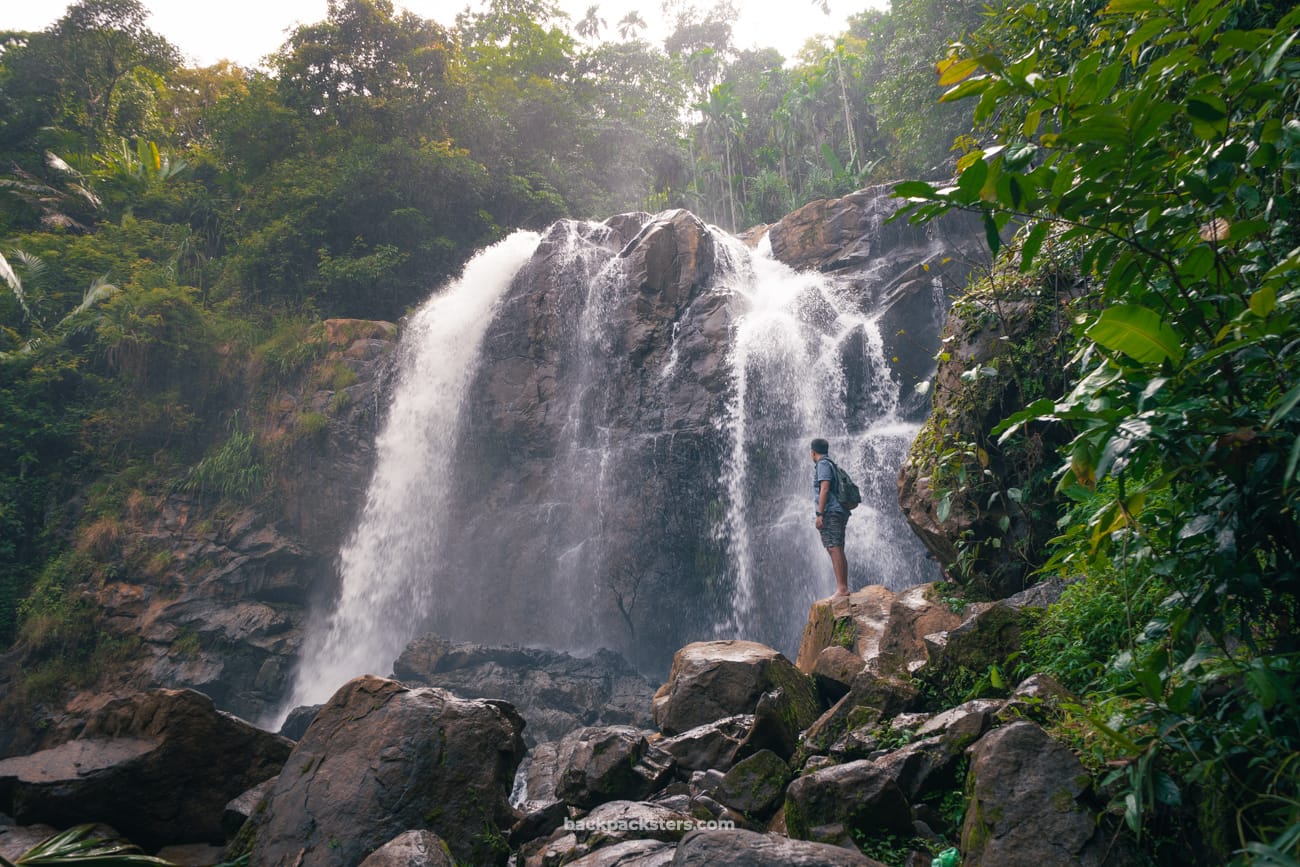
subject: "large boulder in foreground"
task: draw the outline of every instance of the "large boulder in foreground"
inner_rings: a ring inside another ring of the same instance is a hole
[[[699,830],[688,834],[677,847],[672,867],[885,867],[880,863],[854,850],[832,845],[791,839],[775,834],[763,834],[741,829],[725,830]]]
[[[225,842],[221,821],[225,804],[247,789],[277,774],[290,754],[293,743],[216,709],[209,697],[191,690],[158,689],[111,701],[88,720],[79,737],[38,753],[0,761],[0,811],[25,824],[40,822],[62,827],[89,822],[105,822],[146,849],[187,842]]]
[[[1109,848],[1095,821],[1096,808],[1088,802],[1090,777],[1073,753],[1032,722],[1017,722],[984,735],[972,748],[967,783],[968,805],[961,837],[964,867],[1041,867],[1048,864],[1061,867],[1092,867],[1121,862],[1107,859]]]
[[[250,867],[350,867],[408,829],[429,829],[446,841],[456,859],[477,865],[505,862],[504,835],[515,818],[507,801],[516,769],[525,751],[521,735],[523,721],[508,703],[489,700],[465,700],[435,688],[413,689],[391,680],[366,675],[348,682],[325,704],[297,746],[267,798],[265,809],[255,816]]]
[[[654,720],[665,734],[674,735],[732,715],[753,713],[764,693],[780,690],[792,721],[801,730],[817,718],[819,708],[811,681],[778,651],[759,643],[739,640],[691,643],[676,652],[668,680],[654,695]]]

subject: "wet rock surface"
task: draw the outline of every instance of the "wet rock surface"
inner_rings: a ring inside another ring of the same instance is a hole
[[[754,642],[731,640],[690,644],[676,653],[668,681],[654,696],[654,720],[665,734],[671,735],[736,714],[753,713],[764,694],[777,690],[783,691],[782,702],[799,729],[811,723],[816,716],[818,705],[810,680],[776,650]]]
[[[140,845],[154,847],[170,843],[223,842],[222,813],[227,803],[246,789],[277,774],[289,755],[292,743],[215,709],[210,698],[193,691],[160,689],[112,701],[87,721],[79,736],[51,749],[0,761],[0,810],[24,824],[43,823],[62,827],[104,821]]]
[[[557,740],[579,727],[622,724],[645,728],[651,726],[650,703],[654,688],[618,653],[602,649],[588,656],[576,656],[557,651],[533,648],[497,647],[448,642],[431,634],[413,640],[394,663],[395,676],[407,684],[439,687],[469,698],[490,698],[510,701],[528,722],[524,735],[528,744]]]
[[[395,681],[368,676],[350,681],[328,701],[289,758],[282,773],[253,820],[250,865],[352,865],[398,835],[413,828],[429,828],[445,840],[456,858],[477,864],[503,863],[508,850],[500,842],[516,817],[507,801],[516,768],[524,752],[521,720],[508,704],[486,700],[465,700],[434,688],[411,689]]]

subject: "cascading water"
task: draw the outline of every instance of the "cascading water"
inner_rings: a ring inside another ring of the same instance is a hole
[[[799,273],[678,211],[657,216],[618,218],[607,224],[559,222],[540,238],[521,232],[475,258],[458,282],[424,306],[404,329],[397,380],[361,522],[340,555],[341,598],[307,641],[289,706],[323,700],[346,679],[366,671],[386,673],[406,642],[427,629],[450,639],[546,646],[575,651],[614,647],[657,677],[676,648],[691,640],[742,636],[794,654],[810,603],[834,590],[830,565],[813,526],[809,439],[823,435],[863,489],[864,500],[847,527],[852,587],[878,582],[896,588],[938,577],[897,508],[895,478],[919,421],[902,413],[872,291],[816,273]]]
[[[308,632],[294,688],[286,708],[323,701],[343,682],[364,672],[387,674],[395,657],[430,615],[435,588],[423,579],[438,554],[446,528],[440,517],[457,448],[461,405],[494,307],[521,265],[532,255],[540,238],[534,233],[518,232],[473,258],[459,280],[424,304],[410,319],[400,346],[399,374],[384,427],[377,440],[377,465],[367,492],[367,502],[355,532],[340,553],[340,597],[323,624]]]
[[[835,590],[830,564],[813,525],[811,439],[820,436],[829,439],[833,458],[851,472],[862,489],[863,502],[848,521],[846,540],[852,589],[876,583],[896,589],[938,577],[897,507],[896,474],[920,425],[899,416],[899,390],[886,359],[877,311],[866,309],[848,286],[818,273],[797,273],[773,259],[766,237],[756,253],[726,280],[726,287],[744,299],[729,355],[735,386],[725,424],[730,451],[726,458],[727,504],[725,531],[734,575],[735,603],[719,623],[719,633],[756,637],[789,653],[797,644],[809,604]]]

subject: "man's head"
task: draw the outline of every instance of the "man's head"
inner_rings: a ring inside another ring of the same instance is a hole
[[[826,439],[820,438],[816,438],[811,441],[810,447],[815,459],[819,457],[823,457],[829,455],[829,445]]]

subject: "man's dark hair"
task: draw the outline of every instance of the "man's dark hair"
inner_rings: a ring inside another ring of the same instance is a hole
[[[811,441],[810,447],[813,452],[820,455],[829,455],[829,445],[826,439],[816,438]]]

